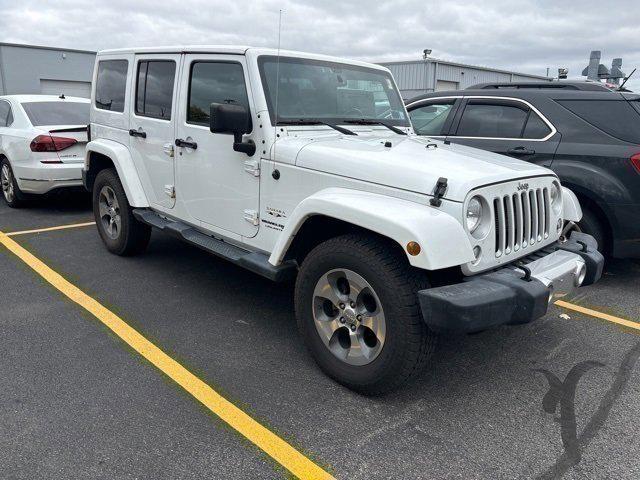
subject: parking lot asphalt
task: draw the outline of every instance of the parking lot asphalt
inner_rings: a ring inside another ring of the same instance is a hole
[[[420,379],[402,390],[380,398],[364,398],[334,383],[316,368],[296,333],[291,285],[277,285],[155,231],[147,254],[126,259],[106,253],[93,226],[12,236],[15,241],[83,291],[93,297],[225,397],[328,472],[340,479],[517,478],[640,478],[640,416],[640,331],[555,305],[545,317],[529,325],[501,328],[461,337],[442,337],[436,354]],[[284,478],[291,474],[136,353],[88,312],[68,300],[8,250],[0,246],[0,443],[0,470],[6,478]],[[635,322],[640,322],[640,262],[612,261],[600,284],[582,289],[568,302]],[[24,210],[12,210],[0,201],[0,231],[11,232],[93,221],[87,197],[74,195],[46,200]]]

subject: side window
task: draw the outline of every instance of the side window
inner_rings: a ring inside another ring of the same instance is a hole
[[[190,77],[188,101],[187,123],[209,126],[210,103],[227,103],[241,105],[249,108],[243,69],[239,63],[223,62],[192,62]]]
[[[138,66],[136,88],[136,99],[135,112],[139,115],[157,118],[167,120],[171,119],[174,82],[176,65],[174,61],[163,61],[152,60],[148,61],[139,61]]]
[[[123,112],[124,108],[126,85],[128,64],[128,60],[107,60],[105,61],[99,61],[96,83],[95,106],[100,109],[118,112]]]
[[[415,131],[419,135],[434,136],[441,135],[444,125],[452,111],[455,100],[451,99],[438,102],[433,102],[411,110],[409,114]]]
[[[529,109],[523,105],[521,106],[515,103],[499,102],[492,102],[484,100],[470,100],[467,105],[463,113],[456,135],[467,137],[504,138],[521,138],[524,126],[527,119]]]
[[[523,139],[540,139],[544,138],[551,133],[551,129],[549,127],[542,119],[542,118],[533,111],[531,111],[524,130],[523,135]]]
[[[0,127],[5,127],[10,125],[9,121],[8,123],[8,118],[11,113],[10,110],[10,105],[8,102],[4,101],[0,101]],[[11,120],[12,122],[12,117]]]

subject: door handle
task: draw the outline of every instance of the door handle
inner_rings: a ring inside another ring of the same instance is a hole
[[[536,150],[528,149],[522,146],[518,146],[511,149],[507,150],[508,155],[534,155]]]
[[[141,130],[130,129],[129,131],[129,135],[133,137],[145,138],[147,137],[146,132],[145,132]]]
[[[178,148],[179,147],[189,148],[195,150],[197,149],[197,144],[196,142],[192,142],[186,141],[182,139],[177,139],[175,140],[175,144]]]

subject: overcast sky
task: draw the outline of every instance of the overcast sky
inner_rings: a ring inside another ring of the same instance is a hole
[[[278,10],[283,10],[282,48],[308,51],[369,60],[420,59],[423,48],[431,48],[436,58],[544,75],[548,66],[554,74],[558,67],[569,67],[570,77],[578,77],[588,62],[590,50],[602,49],[604,65],[610,66],[613,57],[623,57],[623,69],[627,74],[640,63],[640,5],[638,0],[511,1],[507,0],[460,1],[405,0],[384,2],[371,1],[305,0],[181,0],[177,1],[129,0],[96,1],[76,0],[0,0],[0,41],[94,50],[115,47],[178,44],[237,44],[261,46],[277,46]],[[640,70],[629,84],[636,91],[640,91]]]

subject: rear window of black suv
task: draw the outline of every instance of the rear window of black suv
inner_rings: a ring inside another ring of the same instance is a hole
[[[617,100],[592,100],[555,100],[561,105],[590,124],[610,135],[621,140],[632,143],[640,144],[640,111],[631,106],[631,103],[623,99]]]

